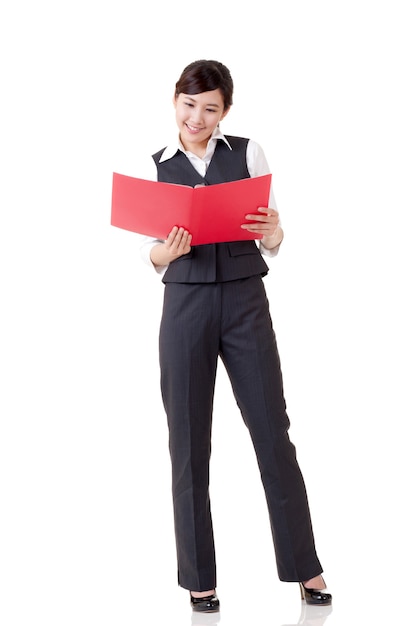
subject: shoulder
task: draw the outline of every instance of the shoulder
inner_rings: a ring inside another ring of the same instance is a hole
[[[249,140],[247,148],[247,160],[248,168],[252,177],[264,175],[270,173],[270,168],[263,149],[260,144],[253,140]]]
[[[236,136],[225,135],[225,137],[229,143],[232,149],[246,149],[250,153],[255,156],[264,154],[263,150],[260,144],[252,139]]]
[[[166,150],[167,146],[165,146],[165,147],[159,150],[152,155],[152,158],[156,161],[154,162],[159,162],[160,159],[165,150]]]
[[[228,141],[232,148],[246,148],[247,145],[250,140],[247,138],[235,136],[227,135],[225,135],[226,140]]]

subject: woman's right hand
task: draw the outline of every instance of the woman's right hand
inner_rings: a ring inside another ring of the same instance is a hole
[[[191,249],[191,243],[192,235],[188,231],[181,227],[174,226],[169,234],[167,239],[164,244],[167,251],[172,257],[172,260],[189,253]]]
[[[184,255],[190,252],[192,235],[188,231],[181,227],[174,226],[168,236],[165,242],[154,246],[151,251],[151,260],[155,266],[164,266]]]

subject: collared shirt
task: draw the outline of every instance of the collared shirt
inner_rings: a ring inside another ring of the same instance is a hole
[[[174,157],[178,150],[183,152],[200,175],[204,177],[213,156],[218,141],[222,139],[231,151],[232,147],[218,127],[217,127],[208,142],[206,152],[202,158],[185,149],[177,135],[176,139],[165,148],[160,158],[160,163]],[[270,170],[265,156],[261,146],[252,140],[248,140],[246,156],[248,171],[251,177],[255,177],[269,174]],[[164,274],[168,266],[155,267],[150,258],[152,247],[164,241],[146,236],[141,236],[140,243],[140,249],[142,258],[147,264],[151,266],[160,274]],[[257,240],[261,253],[268,257],[272,257],[277,255],[279,247],[268,249],[263,246],[262,241]],[[276,210],[276,204],[272,188],[271,188],[269,202],[269,207]],[[153,180],[157,180],[157,172],[155,167]]]

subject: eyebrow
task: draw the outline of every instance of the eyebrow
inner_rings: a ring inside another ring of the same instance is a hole
[[[219,108],[221,107],[217,104],[215,103],[209,104],[211,103],[208,103],[204,106],[210,106]],[[185,95],[185,97],[194,102],[198,102],[195,99],[188,95]]]

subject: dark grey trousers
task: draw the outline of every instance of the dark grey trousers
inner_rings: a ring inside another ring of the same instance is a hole
[[[252,439],[266,496],[275,550],[279,579],[286,581],[307,580],[321,573],[322,569],[316,553],[305,486],[296,457],[296,451],[288,436],[289,422],[284,398],[280,362],[262,277],[253,277],[224,283],[194,284],[166,283],[160,333],[161,390],[169,428],[169,443],[172,465],[172,484],[179,584],[188,590],[203,591],[216,587],[216,566],[209,493],[209,463],[211,447],[212,410],[217,363],[219,355],[228,373],[236,400]]]

